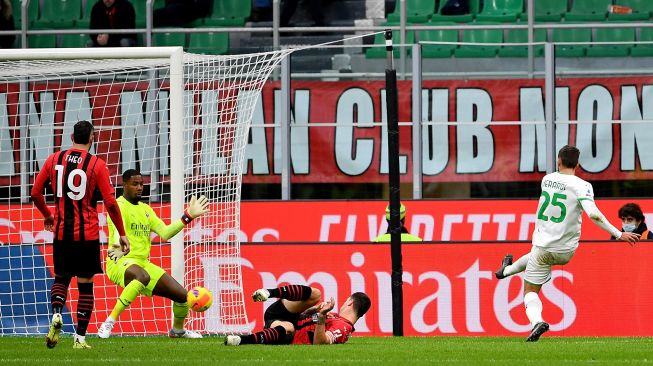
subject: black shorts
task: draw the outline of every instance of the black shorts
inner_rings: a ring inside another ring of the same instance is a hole
[[[266,309],[264,316],[264,328],[270,328],[271,323],[276,320],[285,321],[292,323],[294,327],[296,327],[300,317],[300,314],[290,313],[284,305],[281,299],[280,299]]]
[[[53,245],[53,251],[54,271],[55,275],[61,276],[89,278],[96,274],[103,273],[101,263],[101,253],[99,240],[76,242],[74,241],[66,242],[58,240],[54,240]]]

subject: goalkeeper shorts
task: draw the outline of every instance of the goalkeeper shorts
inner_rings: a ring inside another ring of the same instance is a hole
[[[153,295],[153,291],[158,281],[166,272],[160,267],[152,263],[148,260],[139,258],[132,258],[123,256],[116,262],[108,258],[106,260],[106,273],[110,280],[118,286],[125,287],[125,275],[127,268],[132,265],[136,265],[144,269],[146,273],[148,273],[150,280],[141,294],[151,297]]]

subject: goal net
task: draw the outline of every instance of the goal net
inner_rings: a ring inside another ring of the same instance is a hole
[[[207,287],[213,293],[213,306],[204,313],[189,312],[186,328],[207,333],[250,332],[245,310],[240,268],[239,211],[241,180],[250,123],[263,84],[274,68],[289,51],[229,56],[208,56],[188,54],[176,47],[158,48],[110,49],[0,50],[0,334],[42,334],[47,332],[51,313],[49,289],[53,281],[52,233],[44,230],[42,217],[30,201],[29,194],[35,177],[50,153],[71,147],[72,126],[79,120],[88,120],[95,126],[96,136],[91,152],[106,161],[117,195],[122,193],[122,172],[131,168],[140,170],[146,183],[143,198],[167,224],[180,218],[191,195],[206,195],[211,203],[211,212],[196,220],[168,242],[152,236],[151,261],[163,268],[188,289],[197,286]],[[167,333],[172,321],[171,300],[141,296],[121,315],[113,333],[148,335]],[[122,289],[110,282],[104,274],[95,276],[95,306],[88,332],[92,334],[111,311]],[[76,323],[77,283],[72,280],[64,313],[65,332],[73,332]],[[106,255],[107,229],[105,208],[98,202],[102,256]],[[52,192],[49,186],[46,191],[46,201],[52,207]]]

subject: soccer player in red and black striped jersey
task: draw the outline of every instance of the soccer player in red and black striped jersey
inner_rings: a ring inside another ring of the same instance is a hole
[[[90,348],[84,338],[94,305],[93,286],[93,276],[97,273],[102,273],[100,250],[98,217],[96,207],[98,198],[95,193],[98,189],[105,206],[119,233],[122,250],[129,252],[129,243],[124,230],[122,218],[109,177],[108,168],[103,160],[89,153],[94,139],[94,128],[89,121],[80,121],[75,124],[72,137],[73,143],[72,148],[51,154],[36,177],[31,193],[32,200],[43,216],[45,229],[54,232],[53,249],[54,269],[55,279],[51,289],[51,304],[54,315],[45,343],[50,349],[57,344],[60,330],[63,325],[61,313],[65,304],[69,284],[73,276],[77,277],[79,296],[77,311],[77,325],[73,348]],[[43,191],[49,181],[54,195],[55,209],[54,216],[46,204]]]
[[[370,299],[365,293],[357,292],[348,297],[337,314],[329,312],[336,306],[333,298],[326,302],[320,302],[321,294],[319,289],[301,285],[288,285],[273,289],[258,289],[252,296],[255,301],[265,301],[272,296],[280,299],[268,307],[264,315],[264,329],[251,335],[229,335],[225,338],[224,345],[235,346],[243,344],[341,344],[346,342],[354,331],[354,324],[369,310],[371,303]]]

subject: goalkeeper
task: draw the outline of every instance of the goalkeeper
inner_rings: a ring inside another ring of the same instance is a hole
[[[172,338],[202,338],[201,334],[184,329],[184,322],[188,314],[187,297],[187,290],[161,268],[149,261],[151,242],[150,232],[154,232],[164,240],[168,240],[179,232],[194,219],[209,211],[207,198],[203,195],[198,199],[193,196],[181,219],[167,225],[158,217],[150,206],[140,201],[144,185],[142,176],[137,170],[129,169],[122,174],[124,190],[122,196],[116,199],[121,210],[126,233],[132,247],[128,254],[123,253],[118,242],[119,238],[116,228],[112,221],[108,219],[110,247],[106,267],[106,274],[112,282],[124,288],[116,304],[111,313],[98,330],[98,337],[108,338],[120,314],[141,294],[148,296],[161,296],[173,300],[173,325],[168,334]]]

